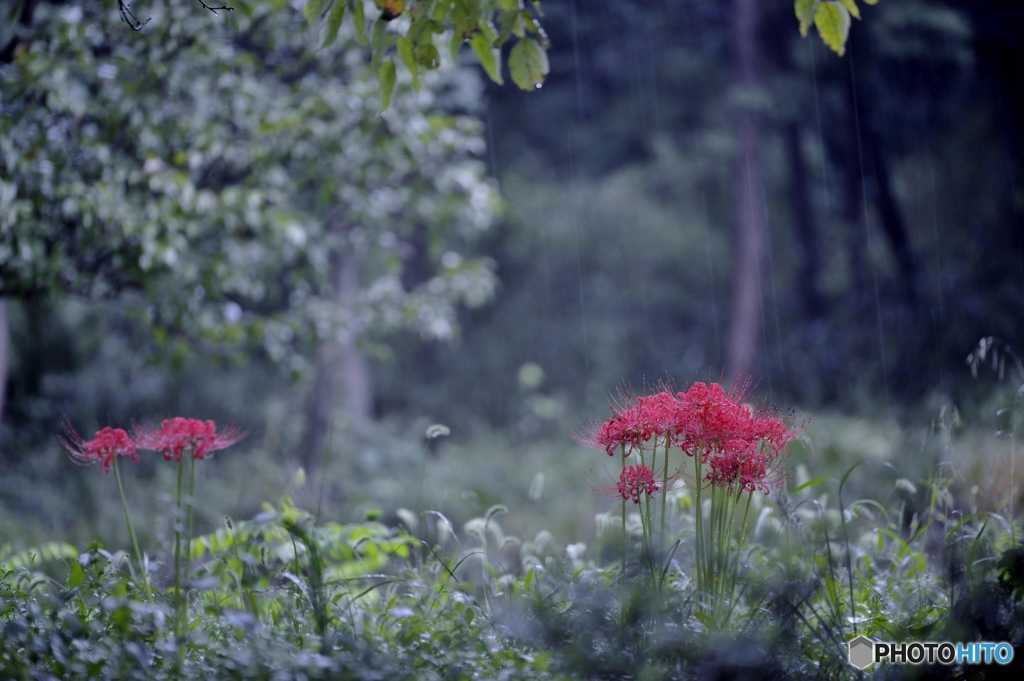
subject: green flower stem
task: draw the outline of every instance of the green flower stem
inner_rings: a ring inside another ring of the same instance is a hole
[[[643,541],[641,553],[646,559],[650,573],[652,583],[656,582],[656,572],[654,555],[652,510],[654,503],[651,495],[644,490],[643,499],[644,504],[641,515],[643,531]],[[656,469],[657,445],[657,436],[654,436],[654,441],[652,449],[652,455],[649,468],[652,472],[652,480]],[[647,465],[643,460],[643,451],[641,448],[641,465]]]
[[[663,468],[663,477],[661,507],[659,535],[664,537],[667,499],[667,483],[670,445],[671,441],[671,437],[666,434],[665,447],[665,454]]]
[[[650,496],[644,489],[643,500],[643,504],[640,510],[641,514],[643,540],[641,554],[645,548],[649,558],[651,550],[650,539],[650,519],[651,503]],[[656,448],[652,453],[652,457],[651,464],[649,468],[653,470],[655,466]],[[646,462],[643,455],[643,448],[641,448],[640,456],[641,460],[641,466],[646,466]]]
[[[148,601],[152,603],[152,595],[148,577],[148,573],[137,540],[130,517],[127,503],[117,462],[116,454],[113,458],[113,468],[125,516],[127,526],[138,565],[143,574],[144,580],[144,585],[146,592]]]
[[[622,499],[621,518],[622,557],[622,566],[621,570],[622,578],[625,579],[627,543],[626,530],[626,500]],[[620,448],[622,463],[622,467],[625,468],[626,462],[625,444],[621,444]]]
[[[753,491],[749,491],[747,497],[747,501],[744,512],[738,537],[734,563],[731,569],[731,582],[729,588],[730,594],[734,594],[736,584],[738,577],[738,573],[740,554],[742,550],[748,516],[752,501]],[[735,600],[731,600],[728,610],[725,617],[727,622],[735,605]]]
[[[182,489],[183,485],[183,463],[179,457],[178,465],[177,488],[176,497],[177,501],[174,525],[175,544],[174,551],[175,573],[174,581],[175,615],[175,635],[179,638],[181,631],[181,534]]]
[[[712,562],[709,580],[714,597],[713,603],[717,612],[718,599],[721,576],[721,566],[723,547],[723,528],[725,511],[724,507],[723,490],[713,484],[711,491],[711,514],[710,541],[712,549]]]
[[[738,553],[740,546],[739,539],[733,547],[735,514],[740,499],[741,489],[730,486],[723,489],[725,498],[727,500],[724,511],[723,532],[723,542],[720,565],[721,575],[719,612],[723,625],[728,618],[725,607],[727,597],[731,607],[732,587],[735,582],[735,571],[738,566]],[[731,560],[735,554],[736,560]]]
[[[704,539],[704,534],[702,504],[702,466],[701,457],[703,448],[699,446],[694,454],[695,462],[696,489],[695,494],[695,519],[697,567],[696,571],[697,587],[698,593],[704,593],[706,585],[703,574],[708,561],[707,550]]]
[[[186,535],[184,555],[184,575],[186,580],[190,578],[191,549],[191,545],[193,533],[193,520],[194,504],[195,482],[195,454],[193,450],[190,460],[190,472],[189,493],[187,507],[187,518]],[[182,612],[181,616],[182,620],[183,629],[187,623],[188,604],[187,593],[187,588],[184,595]]]

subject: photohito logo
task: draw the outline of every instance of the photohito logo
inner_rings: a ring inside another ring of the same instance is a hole
[[[849,664],[862,670],[874,663],[886,661],[895,664],[920,664],[924,663],[949,665],[1008,664],[1014,659],[1014,648],[1007,642],[979,642],[963,643],[941,642],[922,642],[900,643],[878,642],[864,636],[859,636],[849,641]]]

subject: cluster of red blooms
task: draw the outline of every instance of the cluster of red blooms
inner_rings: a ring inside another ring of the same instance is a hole
[[[746,384],[726,391],[720,385],[697,382],[688,391],[675,393],[667,388],[655,394],[637,398],[632,404],[623,405],[596,430],[587,430],[576,437],[579,442],[587,446],[603,448],[610,456],[621,450],[626,457],[643,450],[653,439],[658,449],[678,448],[708,469],[703,481],[719,486],[736,485],[743,490],[768,492],[771,485],[780,478],[779,463],[783,449],[796,437],[796,432],[780,419],[756,414],[742,402]],[[653,476],[650,470],[642,466],[624,466],[617,489],[621,498],[638,500],[631,482],[639,475]],[[648,494],[658,490],[646,488]]]
[[[635,466],[625,466],[622,471],[619,482],[615,486],[618,493],[624,501],[630,499],[636,504],[640,504],[640,495],[644,493],[650,496],[659,490],[652,471],[645,464]]]
[[[131,437],[122,429],[104,428],[96,433],[93,440],[85,441],[67,421],[64,426],[66,437],[59,440],[77,463],[88,464],[98,462],[102,473],[108,473],[115,455],[131,456],[137,464],[139,460],[137,449],[160,451],[166,460],[172,459],[180,464],[182,452],[191,450],[194,459],[204,459],[208,453],[229,447],[243,438],[244,434],[233,428],[218,433],[214,421],[176,417],[162,422],[160,428],[135,427]]]
[[[195,459],[200,460],[204,459],[207,453],[229,447],[242,439],[243,435],[233,428],[217,434],[215,422],[211,420],[188,419],[180,417],[164,420],[159,429],[137,428],[134,434],[139,447],[162,452],[166,461],[173,458],[176,463],[180,462],[182,451],[191,450]]]
[[[92,441],[84,441],[68,422],[64,423],[66,438],[59,438],[61,443],[69,452],[75,462],[83,465],[98,462],[102,473],[107,473],[112,465],[114,456],[131,456],[136,464],[139,460],[136,444],[123,429],[115,429],[106,427],[96,433]]]

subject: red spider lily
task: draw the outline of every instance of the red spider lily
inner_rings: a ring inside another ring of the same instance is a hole
[[[110,469],[116,455],[130,456],[136,464],[140,461],[137,451],[137,443],[133,441],[123,429],[117,429],[106,427],[96,432],[93,440],[86,441],[77,433],[69,422],[65,420],[64,427],[66,437],[59,437],[59,440],[75,462],[84,465],[99,462],[101,473],[106,474]]]
[[[751,430],[753,416],[749,408],[741,403],[747,385],[742,384],[726,392],[718,383],[706,384],[697,381],[687,392],[680,392],[677,396],[681,403],[680,411],[688,416],[678,445],[690,456],[706,455],[709,451],[720,448],[726,440],[747,439],[754,434]]]
[[[625,447],[625,455],[629,456],[634,448],[641,446],[643,442],[650,439],[650,431],[645,432],[639,418],[639,411],[634,407],[620,413],[615,414],[602,423],[597,429],[585,427],[579,432],[573,434],[574,439],[579,443],[584,446],[604,449],[609,456],[614,456],[617,449]]]
[[[640,495],[646,493],[649,497],[659,490],[652,471],[645,465],[623,467],[619,481],[615,486],[619,496],[624,500],[632,499],[635,505],[640,503]]]
[[[701,464],[711,466],[704,480],[720,486],[736,484],[748,491],[758,489],[765,492],[780,479],[780,458],[785,447],[796,437],[797,431],[772,415],[758,414],[742,402],[750,383],[740,381],[727,391],[718,383],[697,382],[688,391],[672,394],[672,389],[664,383],[658,393],[631,399],[620,393],[620,399],[613,406],[614,414],[596,429],[585,429],[573,437],[581,444],[604,449],[611,456],[620,448],[628,455],[643,448],[654,438],[666,438],[659,443],[679,448],[690,457],[697,457]]]
[[[767,494],[771,486],[782,479],[781,464],[781,452],[796,436],[797,432],[781,420],[765,415],[757,415],[741,401],[748,384],[741,384],[727,392],[718,384],[695,383],[688,392],[677,395],[692,415],[691,428],[686,433],[680,446],[689,456],[699,456],[701,462],[711,466],[704,480],[718,486],[736,485],[746,491],[759,490]]]
[[[574,440],[587,447],[603,448],[609,456],[613,456],[618,449],[624,448],[627,457],[636,449],[641,448],[655,436],[671,435],[674,439],[681,431],[685,419],[680,412],[679,400],[665,389],[655,394],[632,399],[621,393],[618,401],[613,403],[613,415],[595,429],[585,428],[580,432],[574,434]]]
[[[139,448],[159,451],[163,453],[165,460],[173,460],[180,464],[182,452],[191,449],[194,459],[204,459],[207,453],[227,448],[241,440],[245,435],[232,427],[218,434],[215,422],[211,420],[190,419],[177,417],[163,421],[160,428],[136,427],[133,433]]]
[[[747,441],[731,441],[725,448],[710,459],[710,471],[704,479],[714,485],[722,487],[734,486],[748,492],[759,490],[768,495],[772,485],[783,477],[779,468],[780,457],[772,451],[758,450],[755,443]]]

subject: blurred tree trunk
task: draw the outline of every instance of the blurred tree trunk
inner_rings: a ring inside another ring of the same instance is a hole
[[[758,337],[761,330],[761,267],[763,258],[766,229],[763,211],[755,197],[760,195],[762,184],[759,152],[760,134],[760,115],[755,111],[748,109],[739,112],[737,136],[739,149],[736,170],[735,200],[737,208],[736,255],[734,263],[733,284],[730,324],[728,329],[726,368],[730,378],[753,375],[758,360]],[[758,36],[758,0],[734,0],[732,16],[732,36],[736,52],[737,81],[740,88],[752,88],[758,84],[757,66],[759,57]]]
[[[866,272],[865,255],[867,239],[867,226],[862,210],[866,210],[869,197],[873,199],[880,221],[880,225],[898,266],[906,300],[915,309],[920,301],[921,289],[919,266],[911,244],[907,223],[894,193],[888,160],[874,125],[866,113],[863,94],[858,91],[854,73],[855,53],[851,48],[851,73],[848,79],[847,102],[851,117],[850,134],[850,156],[847,166],[847,220],[855,232],[852,240],[851,259],[855,284],[860,294],[866,295]],[[873,182],[866,186],[868,176]]]
[[[798,121],[791,121],[786,126],[784,132],[790,184],[790,201],[800,246],[801,264],[799,283],[800,294],[805,316],[809,319],[815,319],[821,316],[824,311],[824,303],[819,281],[821,258],[819,236],[810,197],[808,173],[801,143],[801,130]]]
[[[356,341],[356,333],[348,334],[340,345],[342,363],[346,411],[351,421],[367,421],[373,417],[373,387],[371,369],[368,359],[358,347]],[[347,307],[352,316],[355,312],[355,304],[359,291],[359,267],[354,255],[350,253],[343,258],[339,280],[339,289],[341,304]]]
[[[868,126],[867,135],[872,164],[872,172],[876,186],[875,197],[881,219],[882,227],[898,264],[906,298],[911,307],[916,307],[920,300],[921,288],[919,266],[911,245],[907,223],[894,194],[887,159],[874,131]]]
[[[7,302],[4,298],[0,298],[0,428],[2,428],[9,364],[10,337],[7,313]],[[0,453],[2,453],[3,447],[2,439],[0,442]]]
[[[346,427],[371,418],[373,401],[372,378],[369,362],[357,347],[354,329],[350,327],[343,338],[335,338],[323,341],[317,351],[314,383],[309,402],[309,423],[302,451],[302,465],[309,472],[320,467],[330,434],[337,403],[339,372],[347,419]],[[334,254],[331,260],[331,292],[336,303],[351,316],[355,311],[355,300],[359,290],[359,267],[354,254],[349,252],[344,254]]]
[[[846,103],[850,118],[849,123],[846,127],[848,131],[847,149],[843,175],[843,211],[848,230],[848,259],[855,305],[859,307],[868,300],[867,289],[866,243],[867,239],[866,224],[862,215],[862,209],[865,205],[863,151],[860,132],[860,119],[857,110],[857,96],[852,71],[846,90]],[[852,59],[852,54],[845,58]]]

